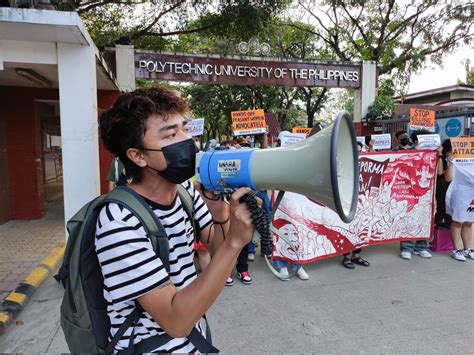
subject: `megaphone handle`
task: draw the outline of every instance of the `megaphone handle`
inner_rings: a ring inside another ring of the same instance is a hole
[[[254,195],[248,193],[239,199],[239,202],[247,204],[250,210],[253,223],[260,235],[261,251],[262,254],[268,256],[272,255],[273,249],[273,240],[270,231],[268,214],[258,205]]]

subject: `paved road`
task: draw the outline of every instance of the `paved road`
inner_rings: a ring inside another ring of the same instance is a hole
[[[323,354],[337,354],[349,352],[364,354],[443,354],[474,353],[474,335],[472,318],[474,309],[474,261],[458,262],[443,254],[436,254],[432,260],[426,260],[415,256],[409,261],[398,258],[398,243],[368,247],[363,254],[372,263],[369,268],[358,267],[354,270],[347,270],[340,265],[340,259],[330,259],[317,262],[307,267],[310,278],[309,282],[293,279],[288,282],[281,282],[270,274],[262,260],[256,260],[251,266],[251,273],[255,280],[255,285],[246,286],[236,282],[235,286],[226,288],[209,313],[215,344],[223,353],[302,352],[311,352]],[[58,323],[58,311],[62,290],[50,279],[35,295],[33,299],[19,316],[17,325],[13,324],[0,341],[0,352],[62,353],[68,350]]]

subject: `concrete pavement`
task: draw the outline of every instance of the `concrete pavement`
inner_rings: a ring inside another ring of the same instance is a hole
[[[23,221],[14,220],[1,225],[0,226],[0,304],[25,278],[38,264],[38,263],[49,255],[53,248],[57,247],[65,240],[64,217],[62,194],[56,192],[59,188],[61,184],[57,183],[50,189],[48,197],[51,196],[51,201],[45,203],[45,217],[37,220]]]
[[[267,269],[261,258],[250,264],[250,272],[254,279],[254,285],[246,286],[237,281],[234,286],[225,288],[217,302],[208,313],[215,345],[224,353],[266,353],[311,352],[325,354],[337,354],[351,352],[361,354],[446,354],[473,353],[474,334],[472,319],[474,308],[474,261],[457,262],[445,254],[435,254],[431,261],[415,256],[410,261],[399,259],[398,243],[367,247],[362,253],[371,263],[371,267],[356,266],[355,271],[342,268],[339,258],[320,261],[306,267],[310,277],[310,281],[302,281],[295,278],[287,282],[278,281]],[[50,278],[35,294],[30,302],[12,325],[0,339],[0,352],[64,353],[68,351],[58,320],[62,289]]]

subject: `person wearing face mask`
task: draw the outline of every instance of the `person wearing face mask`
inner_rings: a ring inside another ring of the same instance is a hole
[[[398,146],[393,149],[393,151],[408,150],[410,149],[410,140],[408,134],[406,130],[400,130],[395,133],[395,137],[397,142],[398,142]]]
[[[200,185],[193,186],[187,180],[195,174],[196,144],[186,132],[184,115],[188,112],[188,104],[186,100],[167,88],[155,87],[122,94],[111,108],[100,117],[100,127],[105,147],[123,162],[127,176],[133,180],[128,187],[139,195],[159,219],[168,237],[169,255],[169,273],[160,258],[154,251],[151,241],[137,217],[124,207],[111,202],[102,208],[97,222],[95,244],[98,259],[104,279],[104,296],[108,305],[107,311],[111,324],[110,338],[113,338],[118,329],[132,312],[141,312],[139,320],[130,326],[115,345],[113,352],[127,349],[132,345],[141,352],[176,352],[189,353],[199,351],[202,347],[196,339],[206,338],[201,322],[205,312],[211,307],[221,292],[242,248],[251,240],[254,228],[247,205],[239,203],[239,199],[250,191],[246,188],[240,188],[232,195],[230,206],[222,200],[208,200],[202,195]],[[197,277],[193,261],[194,255],[193,245],[194,241],[193,226],[177,193],[177,184],[182,184],[191,196],[194,204],[194,215],[196,234],[214,256],[206,269]],[[155,340],[162,333],[159,345]]]

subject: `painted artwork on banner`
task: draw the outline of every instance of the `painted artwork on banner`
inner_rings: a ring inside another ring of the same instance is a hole
[[[298,263],[308,263],[316,260],[344,254],[361,247],[390,242],[405,240],[429,239],[432,234],[433,223],[434,193],[436,175],[437,151],[420,150],[407,152],[383,152],[375,154],[362,154],[359,159],[360,174],[359,181],[359,196],[356,214],[352,222],[348,224],[344,223],[335,212],[302,195],[286,192],[275,214],[273,225],[283,237],[291,242],[298,254],[276,234],[273,257],[277,259],[288,260]]]

